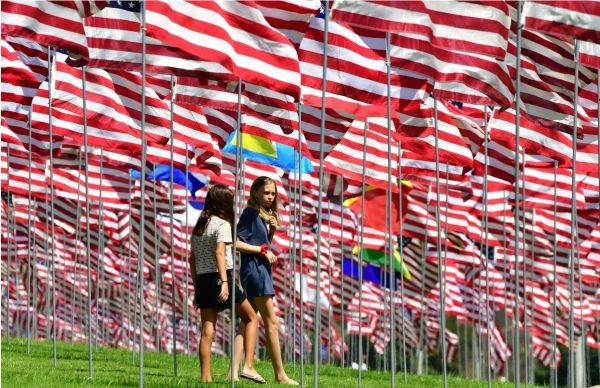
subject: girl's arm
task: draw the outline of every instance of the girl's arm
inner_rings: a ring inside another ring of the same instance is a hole
[[[248,244],[238,239],[236,242],[236,250],[240,252],[247,253],[261,254],[261,246],[256,246]],[[277,263],[278,259],[272,251],[268,250],[264,258],[271,264]]]
[[[235,247],[237,251],[244,253],[249,253],[260,254],[261,252],[261,246],[257,246],[248,244],[244,242],[239,239],[237,239]]]
[[[216,242],[215,254],[216,262],[220,280],[227,283],[226,264],[226,244],[223,242]]]
[[[194,288],[196,288],[196,274],[195,257],[193,253],[194,252],[190,252],[190,255],[188,259],[190,267],[192,279],[193,280]]]

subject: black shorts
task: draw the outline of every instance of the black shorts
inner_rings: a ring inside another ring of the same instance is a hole
[[[231,307],[232,285],[233,285],[232,276],[232,270],[227,270],[227,274],[229,293],[229,298],[224,302],[219,302],[218,297],[221,291],[221,287],[219,284],[220,277],[218,272],[202,274],[196,276],[196,286],[194,294],[194,305],[196,308],[205,309],[212,308],[220,311]],[[239,304],[246,300],[246,296],[236,283],[235,292],[235,303]]]

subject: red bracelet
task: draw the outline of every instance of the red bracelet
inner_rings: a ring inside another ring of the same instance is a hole
[[[266,255],[268,251],[268,245],[266,244],[262,244],[260,248],[262,248],[261,249],[260,253],[261,257],[266,257]]]

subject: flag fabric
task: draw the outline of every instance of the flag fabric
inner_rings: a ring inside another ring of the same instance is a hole
[[[300,77],[298,59],[295,49],[288,39],[280,32],[271,27],[254,2],[248,3],[233,1],[191,2],[180,1],[172,2],[154,1],[146,4],[147,31],[149,35],[182,50],[194,59],[218,63],[231,74],[245,81],[267,87],[295,98],[299,96]]]

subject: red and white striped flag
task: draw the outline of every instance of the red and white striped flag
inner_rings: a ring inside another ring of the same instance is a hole
[[[192,58],[220,64],[235,77],[239,77],[244,81],[263,86],[278,92],[290,95],[296,99],[300,93],[300,79],[298,58],[295,49],[288,39],[280,32],[271,27],[254,2],[222,1],[189,2],[185,1],[153,1],[145,4],[148,35],[184,51]]]

